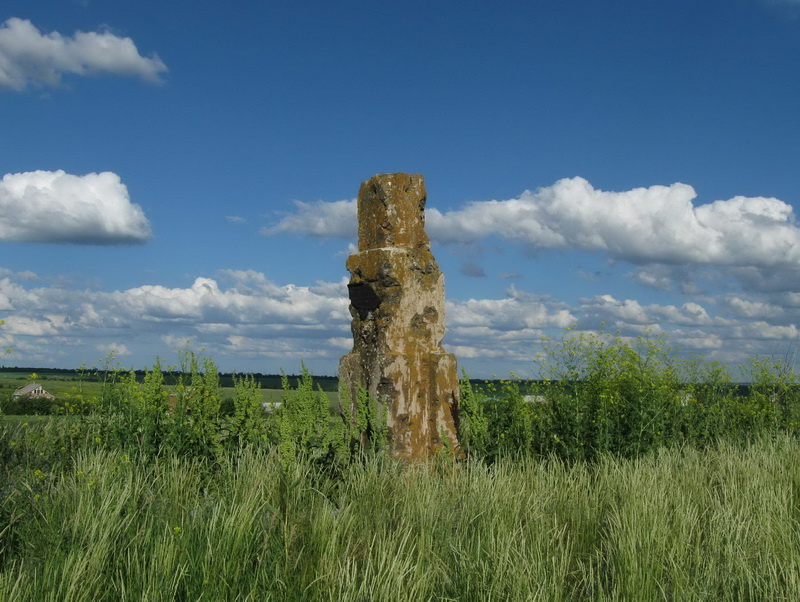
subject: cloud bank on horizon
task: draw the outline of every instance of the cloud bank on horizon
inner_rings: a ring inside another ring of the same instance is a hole
[[[313,286],[277,285],[261,272],[250,270],[222,270],[215,278],[197,277],[188,288],[147,285],[114,292],[79,290],[41,282],[35,273],[17,273],[0,267],[0,310],[6,314],[6,324],[0,331],[0,344],[33,361],[56,357],[67,363],[71,356],[85,354],[86,347],[102,354],[114,350],[118,356],[139,355],[157,340],[171,352],[186,345],[213,350],[214,358],[240,371],[243,364],[266,359],[290,363],[290,371],[303,361],[327,374],[352,344],[345,278],[337,282],[318,282]],[[703,303],[689,302],[679,305],[640,302],[634,299],[619,299],[609,294],[583,298],[571,306],[548,295],[534,295],[519,290],[512,284],[501,298],[448,299],[446,347],[467,362],[479,360],[482,374],[491,366],[523,371],[532,368],[533,349],[546,336],[573,327],[580,332],[608,328],[619,330],[623,336],[670,334],[670,343],[714,354],[717,359],[736,363],[773,346],[800,337],[795,321],[800,310],[800,296],[781,298],[781,307],[731,294]]]
[[[53,171],[40,171],[6,174],[0,182],[0,241],[104,245],[145,243],[151,236],[150,225],[140,206],[131,203],[127,189],[117,174],[111,172],[95,173],[79,176],[68,174],[61,170]]]
[[[0,88],[22,91],[31,86],[57,86],[61,84],[63,74],[81,75],[100,74],[131,75],[152,83],[161,82],[160,76],[167,71],[166,64],[155,54],[149,57],[142,57],[132,39],[125,37],[120,37],[108,31],[94,32],[77,31],[73,36],[64,36],[57,32],[42,34],[29,20],[11,17],[0,26]]]

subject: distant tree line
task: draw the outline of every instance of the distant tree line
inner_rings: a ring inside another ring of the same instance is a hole
[[[43,380],[80,380],[94,382],[102,382],[108,379],[113,371],[101,369],[85,369],[26,367],[0,367],[0,373],[19,373],[26,376],[35,373]],[[280,374],[247,373],[264,389],[281,389],[284,376]],[[338,376],[314,376],[314,383],[327,392],[334,392],[338,390]],[[220,387],[230,388],[234,387],[234,379],[244,376],[244,373],[233,372],[223,373],[219,374]],[[165,384],[174,385],[180,380],[181,372],[172,370],[162,370]],[[134,370],[137,380],[142,381],[148,372],[144,370]],[[293,381],[301,378],[301,374],[287,375]]]
[[[19,367],[0,367],[0,373],[19,373],[25,377],[36,372],[42,380],[80,380],[92,382],[104,382],[110,375],[112,370],[95,369],[87,370],[64,368]],[[220,387],[233,388],[235,379],[245,375],[250,376],[264,389],[281,390],[284,375],[280,374],[221,372],[219,376]],[[338,377],[326,375],[318,376],[313,374],[314,384],[326,392],[338,392]],[[730,382],[719,385],[735,397],[744,397],[750,394],[751,384],[744,382]],[[534,379],[521,379],[517,381],[520,393],[524,395],[537,392],[546,381]],[[490,391],[501,383],[506,383],[508,379],[488,379],[468,378],[471,385],[483,391]],[[181,371],[162,370],[164,381],[166,385],[175,385],[180,379]],[[148,371],[144,370],[134,370],[137,380],[142,381]],[[288,374],[288,378],[293,382],[303,377],[301,374]],[[575,380],[576,385],[580,382]]]

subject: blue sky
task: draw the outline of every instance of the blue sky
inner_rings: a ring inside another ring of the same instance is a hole
[[[602,329],[627,336],[662,332],[687,352],[734,364],[757,354],[783,356],[800,338],[800,231],[794,211],[800,200],[800,2],[792,0],[515,2],[155,2],[6,0],[0,10],[0,271],[0,344],[14,349],[4,364],[67,367],[95,363],[113,348],[125,367],[142,367],[185,346],[206,350],[225,371],[296,372],[302,359],[316,373],[331,374],[350,345],[344,262],[355,241],[355,202],[360,182],[376,173],[403,171],[424,174],[428,192],[428,230],[447,285],[448,331],[444,343],[473,376],[530,374],[543,336]]]

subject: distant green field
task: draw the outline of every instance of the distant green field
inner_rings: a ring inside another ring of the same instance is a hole
[[[83,381],[78,374],[72,375],[60,373],[37,372],[33,378],[34,374],[29,372],[8,372],[2,371],[0,375],[0,395],[9,394],[31,382],[36,382],[42,385],[46,391],[56,396],[81,394],[86,395],[95,395],[99,393],[103,383],[85,379]]]
[[[46,391],[56,396],[57,399],[64,396],[73,397],[81,396],[90,398],[101,395],[103,385],[101,382],[89,381],[69,380],[60,375],[53,377],[45,373],[39,373],[35,381],[43,386]],[[0,373],[0,398],[8,398],[15,390],[32,381],[27,373]],[[261,389],[262,398],[264,402],[279,402],[283,394],[283,389]],[[332,409],[336,410],[338,406],[338,396],[336,392],[326,391],[324,393],[328,399]],[[221,387],[220,392],[223,399],[234,397],[234,387]],[[166,387],[167,391],[173,387]]]
[[[42,385],[45,390],[57,397],[65,395],[74,396],[78,395],[89,396],[99,395],[104,384],[91,374],[82,375],[77,372],[59,370],[51,372],[43,369],[35,371],[35,379],[32,372],[19,370],[0,370],[0,397],[11,394],[16,390],[34,381]],[[272,402],[279,401],[283,390],[279,388],[269,388],[262,385],[262,395],[265,402]],[[330,381],[330,377],[321,377],[323,387],[332,404],[336,404],[338,400],[338,394]],[[220,390],[223,398],[232,397],[234,390],[232,386],[223,386],[231,383],[230,378],[222,376]],[[261,379],[273,385],[275,378],[265,378]],[[296,377],[290,377],[290,382],[293,388],[296,383]],[[274,384],[280,385],[279,381]]]
[[[65,394],[72,395],[78,394],[79,390],[74,384],[55,382],[45,379],[37,379],[37,383],[42,384],[45,390],[58,397]],[[280,401],[284,391],[280,389],[262,389],[261,394],[264,402],[276,402]],[[84,396],[91,396],[100,394],[102,386],[100,383],[84,383],[82,386],[82,392]],[[231,387],[223,387],[220,389],[222,398],[234,397],[234,389]],[[334,392],[323,392],[333,405],[338,404],[338,394]],[[11,393],[19,387],[7,388],[3,391],[0,387],[0,394],[5,393]],[[24,382],[18,386],[24,386]],[[172,387],[167,387],[168,391]]]

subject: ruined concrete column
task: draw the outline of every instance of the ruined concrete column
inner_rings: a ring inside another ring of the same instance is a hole
[[[354,344],[352,352],[342,357],[340,364],[340,380],[350,395],[351,408],[360,387],[366,389],[384,410],[389,430],[390,447],[397,458],[422,459],[449,443],[457,449],[458,443],[454,417],[459,397],[459,387],[455,356],[445,352],[441,345],[445,330],[444,278],[430,249],[429,239],[424,230],[425,185],[422,175],[398,173],[377,175],[362,183],[358,198],[359,251],[348,258],[346,266],[351,275],[349,288]]]

